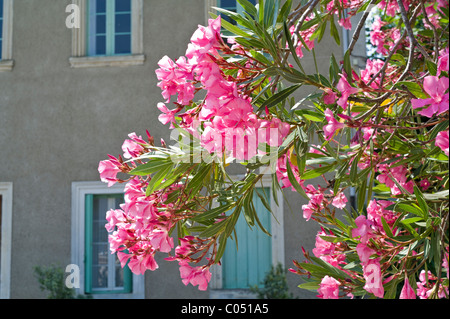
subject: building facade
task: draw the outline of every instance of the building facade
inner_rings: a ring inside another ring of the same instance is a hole
[[[293,259],[302,259],[301,248],[312,249],[317,228],[304,220],[299,208],[303,203],[299,196],[289,191],[285,192],[286,203],[275,209],[278,221],[269,217],[265,221],[272,232],[272,238],[249,237],[247,251],[236,253],[230,248],[227,265],[214,270],[210,288],[204,292],[181,282],[177,263],[157,259],[160,269],[137,276],[121,269],[113,255],[107,254],[107,240],[104,230],[106,210],[119,205],[123,191],[119,185],[109,188],[99,181],[98,163],[109,154],[119,154],[122,143],[132,131],[141,136],[148,129],[158,142],[160,138],[168,139],[169,129],[158,121],[157,103],[162,100],[155,73],[158,61],[165,55],[175,59],[184,54],[191,35],[199,24],[205,25],[212,5],[230,6],[237,10],[236,1],[196,0],[57,0],[0,0],[0,175],[1,267],[0,298],[46,298],[46,293],[40,290],[32,267],[55,265],[63,267],[74,265],[80,269],[80,287],[77,292],[100,298],[243,298],[249,296],[245,288],[259,280],[263,274],[255,275],[260,264],[269,265],[279,263],[291,268]],[[342,59],[342,49],[325,38],[317,47],[319,65],[327,73],[331,53]],[[291,292],[301,298],[311,298],[315,295],[298,289],[301,280],[297,275],[287,274]],[[314,66],[312,57],[305,56],[305,66]],[[254,257],[256,241],[261,251]]]

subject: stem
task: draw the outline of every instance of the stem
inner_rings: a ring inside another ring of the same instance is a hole
[[[370,8],[376,0],[371,0],[371,1],[366,9],[363,16],[359,22],[356,29],[354,33],[353,32],[352,40],[347,50],[349,53],[350,55],[356,43],[359,38],[362,27],[363,28],[367,18],[371,10],[371,8]]]

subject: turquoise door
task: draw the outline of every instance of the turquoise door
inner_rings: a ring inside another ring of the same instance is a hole
[[[236,232],[238,240],[238,250],[234,240],[229,240],[222,260],[222,267],[223,289],[245,289],[255,285],[261,285],[266,273],[270,270],[272,263],[272,242],[271,237],[261,231],[256,225],[250,229],[242,213],[236,225]],[[255,193],[253,200],[257,214],[262,224],[267,231],[271,232],[271,213],[264,206],[258,196]],[[264,190],[265,196],[270,206],[270,188],[257,188],[261,194]]]

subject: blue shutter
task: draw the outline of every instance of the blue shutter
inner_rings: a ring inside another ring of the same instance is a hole
[[[236,225],[236,232],[238,240],[238,245],[237,250],[235,241],[229,239],[222,261],[223,289],[245,289],[255,285],[260,285],[272,264],[272,244],[271,237],[263,233],[256,225],[251,228],[248,226],[242,213]],[[253,202],[257,213],[262,225],[270,232],[271,226],[271,214],[264,206],[258,196],[254,193]],[[267,199],[270,199],[270,188],[257,188],[260,193],[264,192]]]

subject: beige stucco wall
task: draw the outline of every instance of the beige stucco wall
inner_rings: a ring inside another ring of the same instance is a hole
[[[160,58],[166,54],[175,59],[184,54],[189,39],[196,27],[206,21],[204,0],[176,0],[154,1],[144,0],[144,42],[145,65],[137,66],[73,69],[68,65],[71,52],[71,30],[65,27],[65,9],[71,0],[14,0],[13,47],[14,69],[10,72],[0,72],[0,181],[14,183],[12,243],[11,298],[42,298],[46,295],[40,291],[32,270],[34,266],[56,264],[63,266],[71,263],[71,183],[75,181],[95,181],[99,179],[97,168],[99,161],[105,159],[107,154],[117,155],[124,140],[131,131],[144,136],[147,128],[156,139],[169,136],[169,129],[157,121],[156,103],[162,100],[154,71]],[[287,190],[286,195],[292,210],[285,204],[285,266],[292,267],[292,259],[302,260],[301,246],[311,250],[318,225],[304,221],[300,208],[303,203],[295,193]],[[160,270],[146,273],[146,298],[208,298],[208,292],[202,293],[192,286],[186,287],[181,283],[177,264],[159,260]],[[316,48],[320,69],[328,75],[329,55],[333,51],[337,58],[343,53],[326,37]],[[287,274],[292,292],[303,298],[315,296],[295,288],[301,281],[296,275]],[[304,64],[312,73],[314,64],[312,58],[304,57]]]

